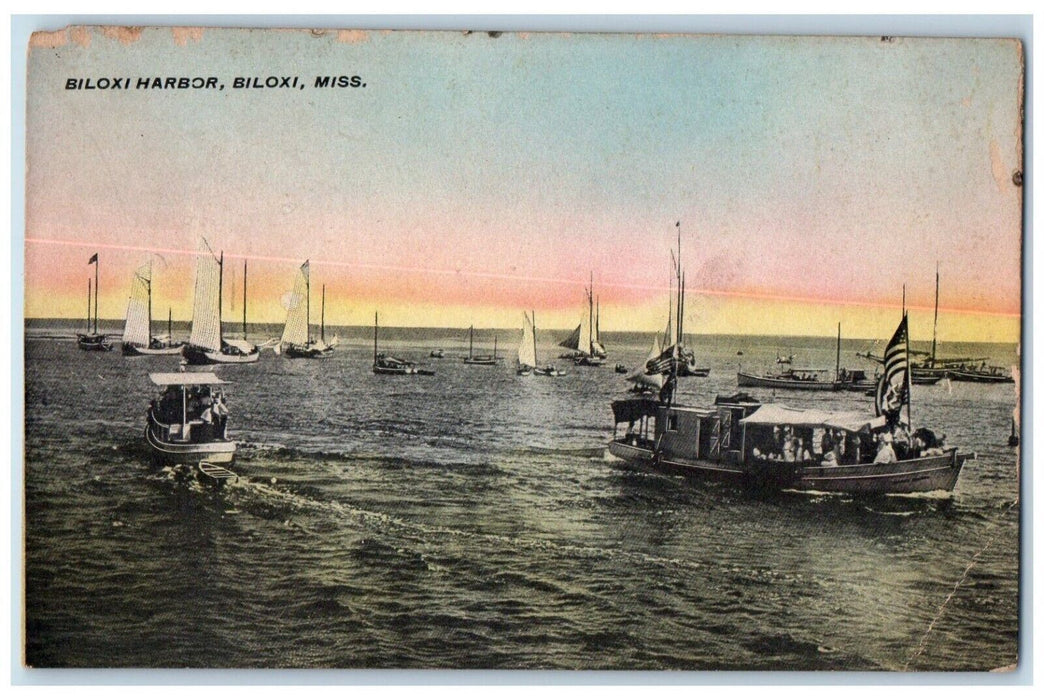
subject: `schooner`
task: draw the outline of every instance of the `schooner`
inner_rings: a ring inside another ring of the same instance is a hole
[[[77,333],[77,342],[79,349],[87,351],[111,351],[111,344],[107,340],[107,335],[98,333],[98,293],[99,289],[98,254],[94,253],[89,260],[88,264],[94,264],[95,268],[94,291],[93,302],[94,300],[93,332],[91,327],[92,323],[91,314],[92,290],[90,277],[88,281],[87,322],[85,333]]]
[[[259,349],[246,340],[246,308],[247,268],[244,260],[243,298],[243,340],[223,338],[221,325],[223,269],[223,251],[216,257],[205,240],[201,238],[201,249],[197,257],[195,292],[191,330],[188,346],[182,347],[182,354],[188,363],[194,365],[251,363],[259,360]]]
[[[285,352],[288,358],[320,359],[331,355],[337,342],[336,336],[331,345],[325,342],[325,284],[322,288],[322,298],[320,322],[320,335],[318,341],[311,336],[310,315],[310,266],[307,260],[301,266],[288,302],[287,318],[277,351]]]
[[[587,315],[581,317],[581,322],[573,332],[558,345],[571,351],[563,354],[560,358],[573,360],[575,364],[583,366],[600,366],[604,363],[607,353],[599,338],[599,312],[598,303],[593,292],[593,272],[591,278],[591,286],[585,289],[588,305]]]
[[[180,354],[184,341],[174,342],[172,335],[172,318],[169,309],[167,335],[163,337],[152,336],[152,259],[136,271],[132,281],[122,341],[122,355],[127,356],[160,355],[171,355]]]

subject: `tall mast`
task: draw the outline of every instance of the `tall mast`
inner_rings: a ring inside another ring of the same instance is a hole
[[[245,341],[247,337],[247,260],[244,258],[243,292],[243,336]]]
[[[377,362],[377,357],[378,353],[377,348],[378,338],[377,340],[378,330],[378,312],[375,311],[374,331],[373,354],[373,359],[375,366]]]
[[[496,360],[497,352],[497,335],[495,335],[494,342],[494,348],[493,357],[494,361]]]
[[[537,365],[537,311],[530,311],[532,314],[532,361],[533,365]]]
[[[173,344],[172,327],[172,310],[169,306],[168,311],[168,344]]]
[[[906,286],[904,282],[902,289],[902,316],[905,317],[906,315],[905,303],[906,293]]]
[[[595,320],[594,333],[593,338],[599,338],[599,344],[600,342],[600,331],[599,327],[600,315],[600,300],[596,296],[596,309]]]
[[[219,279],[218,318],[219,340],[221,340],[222,301],[223,293],[223,249],[220,253],[219,262]]]
[[[310,269],[308,266],[309,262],[307,259],[305,263],[306,295],[306,345],[310,339]]]
[[[676,277],[678,284],[677,292],[678,296],[677,304],[676,335],[676,344],[681,344],[683,327],[682,320],[682,305],[683,301],[682,280],[682,269],[680,221],[676,221],[678,254],[676,262]]]
[[[473,357],[473,325],[469,327],[469,356],[468,354],[469,359]]]
[[[935,367],[936,355],[937,330],[939,299],[939,268],[937,260],[936,277],[935,304],[934,311],[933,334],[931,352],[931,358],[932,366]]]
[[[911,383],[911,376],[912,374],[910,362],[910,337],[907,315],[904,312],[904,320],[906,328],[906,374],[905,379],[908,431],[912,434],[913,431],[911,413],[911,402],[912,398]]]
[[[147,294],[148,298],[148,342],[151,346],[152,337],[151,335],[152,323],[152,293],[151,288],[152,266],[152,260],[150,256],[148,277],[146,281]]]
[[[321,332],[320,339],[325,345],[325,284],[323,284],[322,287],[321,315]]]
[[[94,296],[94,334],[98,334],[98,300],[100,289],[98,279],[99,279],[98,274],[99,263],[96,255],[95,257],[95,273]]]
[[[839,321],[838,326],[837,342],[836,351],[835,376],[835,381],[840,381],[840,358],[841,336],[841,324]]]
[[[678,323],[679,327],[678,332],[678,339],[679,355],[683,343],[684,321],[685,284],[685,273],[683,272],[681,276],[680,289],[680,294],[678,316]]]
[[[85,332],[89,334],[91,331],[91,315],[92,293],[92,284],[90,278],[88,278],[88,296],[87,303],[86,326],[86,330]]]
[[[589,303],[589,315],[588,338],[588,355],[594,356],[593,339],[594,328],[593,325],[594,320],[593,315],[593,270],[590,274],[590,285],[587,292]]]

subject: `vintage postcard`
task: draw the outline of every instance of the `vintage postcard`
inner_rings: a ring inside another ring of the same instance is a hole
[[[89,27],[34,34],[28,48],[25,223],[24,665],[34,668],[572,669],[1007,671],[1019,664],[1020,376],[1024,50],[1018,39]]]

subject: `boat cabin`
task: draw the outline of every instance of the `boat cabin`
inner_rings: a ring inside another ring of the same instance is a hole
[[[613,402],[615,422],[614,440],[621,440],[626,444],[683,459],[738,463],[742,461],[745,447],[745,431],[740,421],[761,407],[760,403],[743,393],[733,397],[719,397],[714,406],[703,408],[665,405],[651,398],[638,398]],[[627,424],[623,437],[619,437],[617,432],[621,424]]]
[[[179,372],[175,373],[153,373],[149,375],[152,382],[163,389],[159,397],[151,401],[149,412],[150,428],[158,439],[164,442],[200,444],[226,440],[226,434],[228,411],[221,386],[227,383],[212,373]]]

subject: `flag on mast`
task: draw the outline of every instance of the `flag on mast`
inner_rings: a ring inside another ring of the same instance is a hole
[[[900,323],[886,347],[884,352],[883,373],[879,379],[875,395],[875,414],[890,417],[897,417],[902,407],[909,399],[907,388],[909,383],[907,375],[909,371],[908,358],[908,323],[907,316],[905,313]]]
[[[98,261],[98,253],[94,253],[90,258],[88,262],[88,264],[92,264]]]

